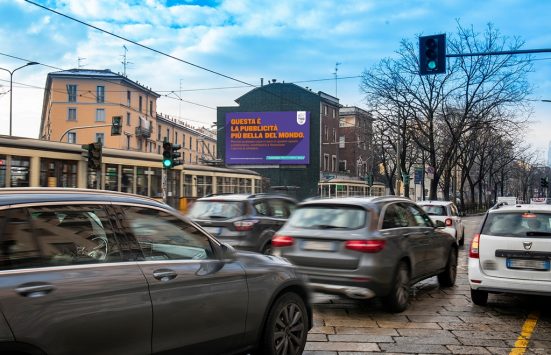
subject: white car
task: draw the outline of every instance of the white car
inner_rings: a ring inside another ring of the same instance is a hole
[[[448,233],[454,237],[460,246],[464,245],[464,226],[457,208],[453,202],[447,201],[421,201],[417,202],[434,222],[439,221],[443,222],[446,225],[443,231]]]
[[[474,304],[484,306],[487,302],[489,293],[509,293],[532,294],[551,296],[551,273],[550,269],[551,249],[551,205],[521,205],[509,206],[505,205],[488,211],[486,215],[479,234],[475,234],[470,246],[468,266],[468,274],[471,291],[471,297]]]

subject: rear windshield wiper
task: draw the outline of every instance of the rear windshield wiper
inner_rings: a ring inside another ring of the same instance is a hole
[[[326,229],[339,229],[348,228],[346,227],[331,225],[321,224],[323,225],[316,225],[312,226],[313,228]]]
[[[530,236],[551,236],[551,232],[532,231],[529,231],[525,233],[527,234],[525,235]]]

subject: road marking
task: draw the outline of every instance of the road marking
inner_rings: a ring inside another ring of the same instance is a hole
[[[529,341],[536,326],[539,316],[539,311],[535,311],[530,313],[524,324],[522,328],[521,333],[518,337],[514,345],[514,348],[510,351],[509,355],[519,355],[524,354],[527,349]]]

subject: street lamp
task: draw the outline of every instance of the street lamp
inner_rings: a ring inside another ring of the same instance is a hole
[[[28,66],[40,64],[37,62],[28,62],[28,63],[15,69],[11,71],[7,69],[4,68],[0,68],[2,70],[7,71],[10,75],[10,118],[9,135],[12,136],[12,107],[13,87],[13,74],[18,70]]]

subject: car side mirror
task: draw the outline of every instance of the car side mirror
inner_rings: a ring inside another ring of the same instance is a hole
[[[445,227],[445,223],[439,220],[438,220],[436,221],[435,222],[436,228],[443,228]]]
[[[226,243],[221,243],[221,249],[222,253],[221,254],[221,258],[223,261],[226,260],[234,260],[236,257],[236,252],[234,248],[230,245]]]

